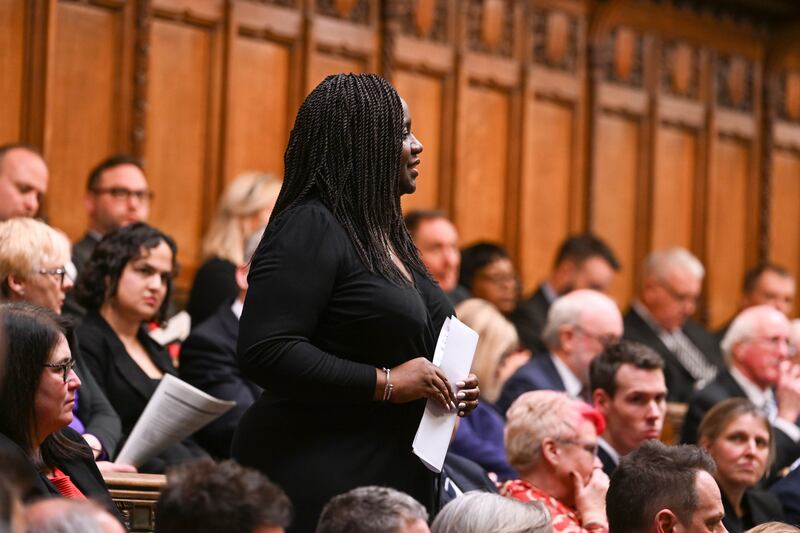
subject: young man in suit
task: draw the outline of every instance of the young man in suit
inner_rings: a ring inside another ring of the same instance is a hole
[[[557,298],[574,290],[589,289],[605,292],[613,280],[616,273],[620,269],[620,265],[614,253],[606,243],[590,233],[570,236],[562,243],[557,252],[552,271],[549,276],[528,299],[521,301],[509,318],[517,328],[522,344],[533,351],[545,351],[546,347],[541,338],[550,306]]]
[[[623,341],[609,347],[593,360],[590,367],[590,381],[594,406],[604,415],[606,422],[605,432],[598,439],[598,456],[607,475],[611,476],[621,458],[640,446],[643,441],[660,438],[665,416],[667,391],[663,371],[663,362],[658,354],[646,346],[628,341]]]
[[[630,310],[625,316],[625,339],[645,344],[660,354],[664,361],[664,370],[670,401],[687,403],[693,391],[712,381],[718,372],[724,370],[724,363],[717,342],[702,326],[690,318],[695,312],[705,271],[700,261],[688,251],[682,248],[653,251],[646,259],[637,299],[632,302]]]
[[[597,291],[585,289],[574,291],[558,299],[550,309],[543,337],[549,351],[537,354],[510,377],[504,386],[497,404],[503,414],[518,396],[532,390],[551,390],[564,391],[572,397],[590,401],[589,378],[589,364],[605,347],[618,341],[622,334],[622,317],[615,303],[608,297]]]

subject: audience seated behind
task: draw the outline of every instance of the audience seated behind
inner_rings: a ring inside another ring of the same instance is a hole
[[[238,265],[244,264],[244,242],[247,236],[268,222],[281,187],[281,180],[270,174],[251,172],[240,175],[228,185],[219,200],[214,218],[202,242],[203,263],[197,271],[189,296],[187,311],[192,319],[192,327],[201,323],[210,316],[222,305],[235,299],[239,292],[235,277],[235,271]]]
[[[478,492],[471,492],[446,505],[437,515],[431,526],[431,533],[551,533],[550,516],[544,505],[539,502],[524,503],[497,495]]]
[[[664,370],[668,391],[668,401],[687,403],[693,391],[711,381],[725,367],[717,342],[701,325],[690,319],[695,311],[705,273],[702,263],[687,250],[681,248],[653,251],[645,260],[643,275],[638,294],[625,317],[624,338],[650,346],[661,355],[665,364]]]
[[[163,320],[171,293],[176,251],[174,241],[162,232],[143,223],[135,223],[119,229],[105,236],[98,245],[87,263],[78,285],[78,300],[87,310],[87,316],[78,330],[78,340],[88,366],[121,419],[123,435],[129,435],[164,374],[178,375],[166,351],[146,334],[144,323],[152,319]],[[162,452],[156,459],[139,466],[142,472],[161,473],[167,465],[181,462],[206,454],[190,438]]]
[[[608,345],[618,341],[622,334],[622,318],[616,305],[609,297],[599,292],[586,289],[574,291],[558,299],[549,310],[543,340],[550,348],[550,353],[535,354],[529,362],[519,368],[506,382],[497,403],[500,412],[505,412],[516,398],[525,392],[533,390],[554,390],[565,391],[569,396],[590,401],[589,376],[590,361]]]
[[[17,217],[33,217],[38,213],[40,199],[46,194],[49,180],[49,173],[46,163],[37,149],[32,146],[22,143],[13,143],[0,146],[0,222]]]
[[[549,308],[557,298],[574,290],[589,289],[605,292],[613,281],[616,273],[620,270],[620,264],[613,252],[604,241],[589,233],[569,236],[560,246],[556,254],[553,267],[548,277],[528,299],[521,300],[509,317],[516,327],[523,345],[535,353],[546,352],[547,348],[541,337],[546,323]]]
[[[745,398],[732,398],[719,403],[706,414],[700,424],[698,432],[699,446],[707,450],[718,466],[714,475],[719,487],[725,511],[724,525],[730,533],[740,533],[759,524],[775,520],[782,521],[784,517],[780,502],[776,496],[757,488],[767,469],[770,462],[774,459],[773,434],[772,428],[764,412]]]
[[[452,452],[448,451],[446,455],[440,479],[439,504],[440,508],[467,492],[476,491],[498,493],[497,485],[489,476],[486,470],[479,464],[469,459]]]
[[[513,264],[505,248],[495,243],[479,242],[461,250],[461,262],[459,278],[460,285],[467,289],[473,297],[483,299],[493,304],[505,315],[510,314],[516,306],[518,294],[518,281]]]
[[[380,532],[403,533],[430,533],[428,526],[428,513],[423,505],[405,493],[388,487],[367,486],[356,488],[332,498],[323,509],[315,533],[371,533]]]
[[[603,417],[597,410],[582,401],[570,398],[564,392],[550,391],[534,391],[525,393],[516,400],[507,412],[506,445],[509,462],[520,474],[520,479],[504,482],[500,489],[501,494],[526,502],[535,501],[543,503],[551,514],[553,530],[557,532],[605,532],[609,531],[605,513],[605,497],[609,479],[603,471],[596,455],[598,434],[602,434],[604,429]]]
[[[709,409],[723,400],[731,398],[747,398],[767,413],[774,429],[776,456],[769,478],[774,477],[779,470],[792,464],[800,455],[800,428],[796,423],[800,409],[800,367],[788,361],[790,326],[784,314],[767,305],[746,308],[736,317],[723,340],[722,347],[730,366],[728,371],[722,372],[709,384],[692,397],[682,431],[682,442],[696,443],[698,423]]]
[[[224,304],[204,322],[194,328],[182,345],[179,376],[188,383],[219,399],[236,401],[235,407],[199,431],[195,437],[200,445],[214,457],[229,458],[232,437],[241,417],[247,409],[261,394],[262,389],[242,376],[236,357],[239,319],[247,289],[247,278],[250,260],[260,242],[263,228],[246,239],[244,259],[235,272],[239,293],[235,299]]]
[[[167,485],[160,495],[156,508],[156,533],[218,533],[227,531],[239,533],[283,533],[292,520],[292,504],[281,488],[271,482],[260,472],[244,467],[231,460],[216,463],[209,458],[205,458],[171,468],[167,475]]]

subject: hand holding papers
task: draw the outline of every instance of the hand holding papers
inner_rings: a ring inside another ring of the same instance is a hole
[[[457,418],[456,411],[447,411],[437,401],[429,399],[413,442],[413,451],[427,467],[437,473],[441,471]],[[449,317],[445,322],[440,333],[434,354],[433,363],[442,369],[450,383],[456,383],[465,379],[469,373],[478,339],[478,334],[454,317]]]
[[[166,374],[148,403],[115,462],[139,466],[174,444],[178,443],[223,414],[235,406],[237,402],[219,400],[171,375]]]

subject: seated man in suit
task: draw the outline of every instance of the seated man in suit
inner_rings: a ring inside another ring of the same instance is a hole
[[[766,412],[773,426],[776,451],[773,472],[790,465],[800,454],[800,428],[796,425],[800,410],[800,367],[788,361],[792,350],[789,340],[790,324],[785,315],[771,306],[763,305],[748,308],[737,315],[723,340],[722,347],[731,369],[719,374],[714,381],[693,396],[683,425],[681,439],[684,443],[694,443],[697,439],[697,429],[705,413],[718,402],[731,398],[747,398]]]
[[[772,263],[761,263],[745,273],[739,311],[755,305],[771,305],[788,317],[792,311],[796,289],[795,280],[785,268]],[[714,333],[716,340],[721,343],[733,320],[733,318]]]
[[[516,327],[523,345],[533,351],[545,351],[546,349],[541,337],[546,321],[549,308],[557,298],[571,291],[581,289],[590,289],[605,292],[613,280],[616,273],[621,267],[615,255],[605,242],[589,233],[570,236],[562,243],[557,252],[552,270],[549,276],[529,298],[520,302],[509,318]]]
[[[38,212],[40,198],[47,192],[49,173],[46,163],[36,149],[27,145],[18,143],[0,146],[0,221],[18,217],[34,217]]]
[[[770,487],[769,492],[776,495],[781,502],[787,524],[800,525],[800,493],[800,465],[793,465],[794,467],[789,473]]]
[[[594,406],[604,415],[606,422],[605,432],[598,439],[599,448],[598,454],[607,475],[611,476],[621,458],[640,446],[643,441],[660,438],[665,416],[667,391],[663,371],[663,362],[658,354],[646,346],[628,341],[623,341],[605,349],[590,365],[590,381]]]
[[[664,361],[664,370],[668,392],[668,401],[687,403],[693,391],[700,388],[712,380],[720,370],[724,370],[724,363],[717,342],[702,326],[689,318],[694,314],[705,271],[699,260],[686,250],[679,247],[652,252],[645,261],[644,269],[637,299],[632,302],[630,310],[625,317],[625,339],[645,344],[660,354]]]
[[[519,368],[506,382],[496,405],[504,413],[515,399],[525,392],[535,390],[550,390],[565,391],[572,397],[590,401],[589,378],[589,364],[605,347],[618,341],[622,333],[622,317],[615,303],[608,297],[597,291],[585,289],[572,292],[558,299],[550,308],[543,338],[550,351],[536,354],[529,362]]]
[[[229,458],[232,437],[239,420],[246,410],[261,395],[261,388],[246,379],[241,373],[236,358],[239,320],[248,286],[247,279],[250,259],[258,246],[263,233],[263,229],[248,237],[245,247],[245,262],[236,269],[236,281],[240,289],[238,298],[223,305],[207,319],[194,328],[183,344],[181,350],[179,373],[181,379],[217,398],[236,401],[237,405],[232,409],[200,430],[195,437],[199,444],[214,457]]]

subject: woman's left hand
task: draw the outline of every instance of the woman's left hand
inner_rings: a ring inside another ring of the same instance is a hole
[[[478,406],[480,392],[478,380],[476,374],[470,373],[466,379],[456,383],[457,391],[456,397],[458,402],[457,406],[458,410],[458,416],[462,417],[467,415]]]

